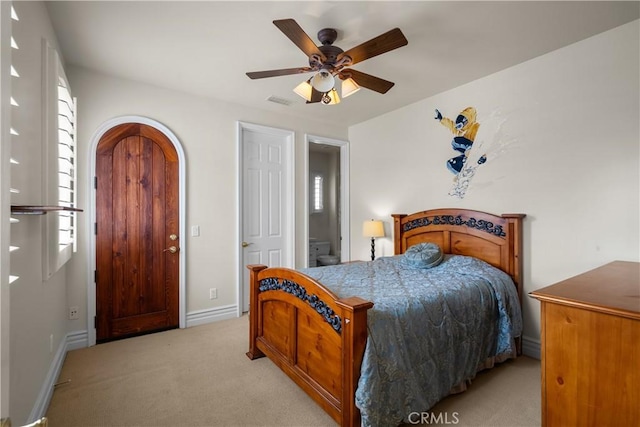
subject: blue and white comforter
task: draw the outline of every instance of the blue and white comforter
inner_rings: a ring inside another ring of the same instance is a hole
[[[507,274],[476,258],[448,254],[442,264],[430,269],[412,269],[402,265],[401,256],[379,258],[375,261],[307,269],[301,270],[329,288],[339,297],[359,296],[376,304],[368,313],[368,337],[356,397],[356,404],[362,413],[362,426],[394,426],[407,419],[412,412],[425,412],[450,392],[453,387],[473,377],[486,359],[492,356],[510,357],[515,354],[513,338],[521,335],[522,321],[518,295],[511,279]]]

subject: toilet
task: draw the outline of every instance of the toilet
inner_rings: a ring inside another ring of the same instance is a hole
[[[322,255],[318,256],[317,261],[319,266],[323,266],[336,265],[340,263],[340,257],[336,255]]]
[[[317,247],[317,264],[320,266],[324,266],[335,265],[340,263],[340,257],[336,255],[329,255],[330,249],[330,242],[326,241],[320,241],[315,243]]]

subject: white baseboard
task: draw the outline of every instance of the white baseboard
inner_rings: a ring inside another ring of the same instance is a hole
[[[68,333],[66,339],[67,344],[66,351],[74,350],[88,347],[88,333],[85,329],[84,331],[76,331]]]
[[[227,306],[219,307],[191,312],[187,314],[187,327],[191,327],[205,324],[223,320],[226,320],[238,317],[237,309],[237,305],[229,305]]]
[[[51,363],[49,371],[46,377],[27,422],[32,423],[46,415],[47,409],[53,394],[54,388],[61,371],[67,352],[76,349],[88,347],[88,336],[87,331],[75,331],[67,334],[60,344]]]
[[[523,335],[522,342],[522,351],[524,355],[540,360],[541,358],[540,345],[540,341]]]

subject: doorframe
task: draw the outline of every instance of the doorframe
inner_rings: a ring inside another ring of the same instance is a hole
[[[294,268],[295,264],[296,197],[295,174],[295,131],[260,125],[242,121],[238,121],[236,131],[237,167],[238,175],[236,192],[238,211],[236,229],[237,267],[238,277],[236,301],[238,318],[243,315],[244,298],[243,291],[243,278],[246,267],[243,263],[243,249],[241,244],[243,237],[243,207],[244,169],[243,132],[252,131],[285,137],[286,142],[285,167],[289,179],[284,180],[286,187],[284,191],[286,195],[284,201],[287,213],[291,220],[285,224],[287,236],[284,240],[287,247],[288,256],[283,261],[283,267]]]
[[[182,144],[172,131],[159,122],[147,117],[132,115],[128,115],[110,119],[103,123],[94,133],[91,139],[89,153],[87,187],[87,194],[90,195],[88,212],[88,219],[85,229],[88,240],[88,246],[89,262],[87,288],[87,322],[88,346],[96,345],[96,330],[93,321],[96,315],[96,286],[94,274],[96,267],[96,238],[93,225],[97,220],[96,197],[96,190],[94,186],[94,179],[96,172],[96,164],[97,148],[101,138],[109,130],[118,125],[126,123],[139,123],[155,128],[164,134],[170,141],[178,153],[179,175],[179,230],[180,240],[179,263],[179,328],[186,328],[186,275],[185,266],[187,248],[186,239],[186,159]]]
[[[350,208],[349,182],[349,142],[345,140],[334,139],[310,134],[305,134],[304,149],[304,173],[306,185],[304,187],[304,215],[303,236],[306,243],[303,250],[304,254],[304,265],[308,268],[309,256],[309,207],[310,203],[309,196],[309,144],[314,143],[336,146],[340,148],[340,199],[341,247],[341,262],[345,262],[350,260]]]

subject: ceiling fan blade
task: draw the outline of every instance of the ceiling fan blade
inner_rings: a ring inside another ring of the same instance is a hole
[[[312,103],[316,103],[321,101],[322,99],[323,93],[318,91],[314,88],[312,88],[312,90],[311,99],[306,102],[307,104]]]
[[[390,51],[408,44],[407,40],[399,28],[395,28],[387,32],[357,46],[338,55],[337,62],[338,62],[345,56],[349,56],[352,60],[351,65]]]
[[[313,41],[304,31],[294,19],[283,19],[281,20],[274,20],[273,23],[297,46],[309,57],[316,54],[320,59],[322,63],[326,58]]]
[[[271,77],[282,76],[286,75],[299,74],[308,72],[313,71],[310,67],[297,67],[299,68],[294,68],[273,70],[252,72],[247,72],[246,74],[249,78],[253,79],[257,79]]]
[[[394,86],[394,83],[359,71],[352,69],[346,69],[340,74],[344,73],[347,77],[350,73],[350,76],[358,85],[380,93],[384,94]]]

